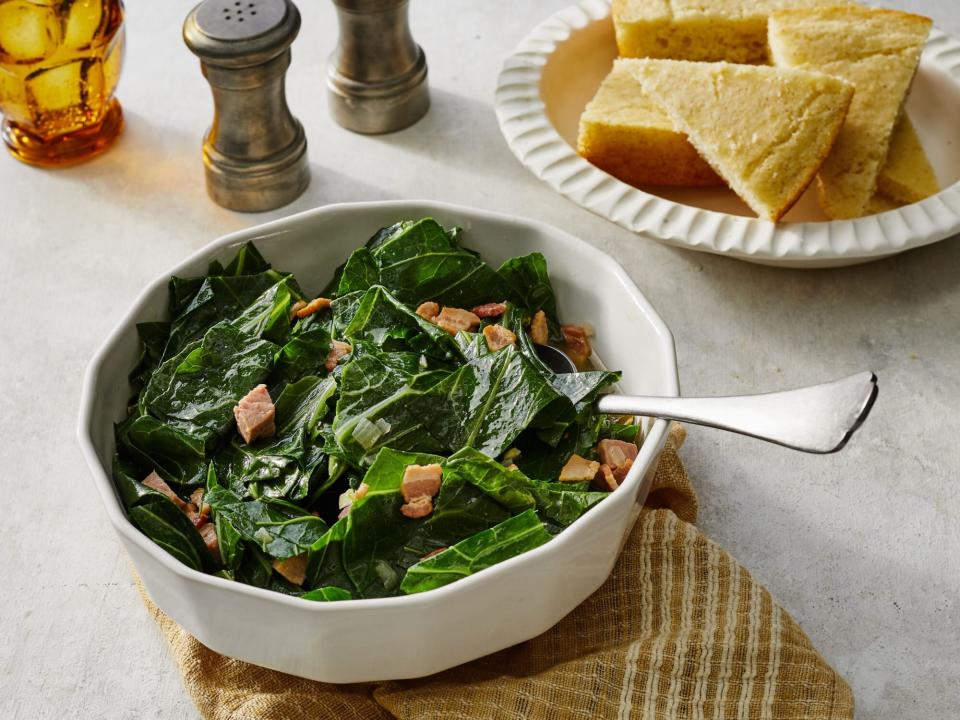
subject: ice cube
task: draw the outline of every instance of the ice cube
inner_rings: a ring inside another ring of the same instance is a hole
[[[60,25],[55,8],[26,0],[8,0],[0,4],[0,62],[24,64],[41,60],[55,52],[60,42]]]
[[[98,59],[83,59],[36,71],[27,77],[26,86],[27,99],[34,117],[34,126],[37,133],[45,137],[50,137],[79,129],[101,119],[104,108],[104,83],[102,62]]]
[[[9,120],[24,124],[29,124],[31,117],[26,99],[23,77],[10,70],[0,66],[0,109]]]
[[[73,0],[65,7],[66,17],[64,24],[65,30],[63,40],[63,45],[72,50],[89,48],[97,38],[103,19],[103,0]]]
[[[112,97],[118,84],[123,62],[125,51],[125,44],[124,29],[121,27],[112,40],[105,56],[103,64],[104,84],[104,89],[105,101]]]

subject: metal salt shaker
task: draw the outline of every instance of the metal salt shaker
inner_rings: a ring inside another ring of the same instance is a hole
[[[183,38],[190,50],[200,58],[202,71],[211,86],[215,111],[212,125],[205,135],[203,149],[208,194],[215,202],[229,209],[248,212],[266,211],[288,204],[305,190],[310,180],[304,129],[287,107],[284,84],[286,71],[291,61],[290,46],[300,29],[300,13],[290,0],[205,0],[191,11],[184,23]]]
[[[340,125],[355,132],[373,134],[396,131],[415,123],[425,114],[429,106],[426,59],[422,49],[414,42],[408,23],[408,0],[333,0],[337,10],[340,29],[339,43],[328,63],[328,95],[332,116]]]

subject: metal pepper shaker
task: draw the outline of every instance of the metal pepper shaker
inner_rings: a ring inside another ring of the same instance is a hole
[[[333,0],[337,10],[340,30],[338,45],[328,63],[328,94],[332,116],[340,125],[355,132],[371,134],[393,132],[413,124],[425,114],[429,106],[426,59],[423,50],[415,43],[410,31],[408,17],[408,0]]]
[[[287,107],[284,82],[291,59],[290,47],[300,28],[300,13],[290,0],[205,0],[191,11],[184,22],[183,37],[190,50],[200,58],[202,72],[211,87],[214,103],[213,123],[204,137],[203,152],[208,193],[215,202],[229,209],[250,212],[269,210],[289,203],[305,190],[310,180],[304,129]]]

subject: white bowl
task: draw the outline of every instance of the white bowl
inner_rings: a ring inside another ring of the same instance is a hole
[[[109,473],[114,449],[113,422],[123,419],[130,392],[126,377],[139,352],[135,323],[165,318],[168,277],[202,275],[211,260],[227,261],[240,243],[252,240],[275,267],[294,272],[306,292],[316,292],[326,284],[337,265],[379,228],[401,219],[432,216],[445,225],[465,228],[464,243],[495,264],[511,256],[540,250],[547,257],[558,298],[561,317],[592,324],[596,330],[595,348],[608,366],[624,370],[621,387],[624,392],[677,396],[679,389],[673,341],[669,330],[620,266],[607,255],[560,230],[539,222],[440,203],[413,201],[329,205],[220,238],[149,285],[93,358],[85,377],[78,430],[80,444],[111,521],[156,605],[206,646],[228,656],[306,678],[338,683],[410,678],[434,673],[504,648],[546,631],[597,589],[607,577],[646,496],[667,431],[664,420],[651,424],[634,467],[620,488],[546,545],[442,588],[410,596],[324,603],[312,602],[200,573],[180,563],[135,528],[127,518]]]
[[[724,254],[756,263],[807,268],[837,266],[865,262],[944,239],[960,232],[960,128],[955,120],[960,114],[960,41],[935,28],[930,35],[906,106],[943,188],[937,195],[892,211],[853,220],[827,221],[817,204],[814,190],[809,190],[777,225],[756,218],[732,192],[724,188],[635,188],[598,169],[576,153],[578,121],[583,110],[610,69],[617,54],[609,0],[586,0],[559,12],[531,31],[505,62],[498,81],[495,105],[501,129],[515,156],[550,187],[585,208],[645,237],[690,249]]]

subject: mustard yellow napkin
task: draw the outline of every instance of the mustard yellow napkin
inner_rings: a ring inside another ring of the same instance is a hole
[[[186,686],[203,717],[209,720],[430,719],[585,719],[764,718],[818,720],[853,718],[853,699],[848,685],[819,655],[798,625],[731,556],[696,530],[697,499],[676,450],[683,442],[683,428],[674,424],[647,503],[610,578],[595,594],[547,633],[501,652],[423,679],[372,684],[332,685],[306,680],[232,660],[207,649],[168,618],[144,595],[144,601],[167,639]]]

